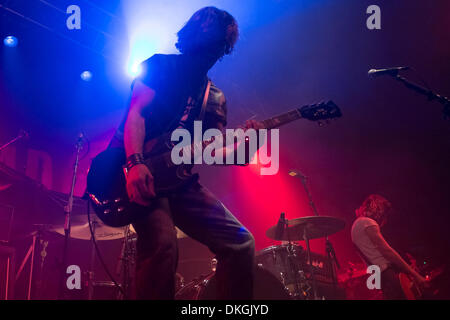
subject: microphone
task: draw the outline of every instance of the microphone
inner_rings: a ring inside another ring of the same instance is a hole
[[[397,76],[397,74],[401,71],[410,69],[410,67],[393,67],[395,68],[377,69],[370,69],[368,72],[368,76],[372,78],[384,75]]]
[[[303,174],[303,173],[296,169],[292,169],[290,170],[289,170],[288,174],[293,177],[299,177],[303,179],[307,179],[308,177]]]

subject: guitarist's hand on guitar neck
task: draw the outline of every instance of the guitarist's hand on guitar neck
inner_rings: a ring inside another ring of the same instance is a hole
[[[127,177],[127,182],[126,187],[128,195],[131,201],[141,205],[145,206],[150,204],[150,199],[156,196],[155,192],[154,183],[154,179],[150,171],[146,165],[142,164],[134,165],[128,172]]]

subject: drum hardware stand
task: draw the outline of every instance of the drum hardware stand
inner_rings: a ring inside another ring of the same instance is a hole
[[[42,241],[42,229],[43,225],[36,225],[40,228],[32,233],[32,242],[15,276],[15,280],[17,281],[22,273],[26,263],[30,260],[30,264],[28,284],[27,291],[27,300],[31,300],[34,296],[35,292],[40,290],[42,282],[43,268],[45,260],[46,254],[46,248],[48,244],[48,241]],[[40,252],[41,260],[38,271],[36,270],[36,266],[35,262],[36,252]],[[38,272],[36,280],[35,276],[36,271]]]
[[[21,274],[28,260],[30,259],[30,268],[29,275],[27,292],[27,296],[26,300],[31,300],[31,292],[33,280],[34,260],[36,249],[37,238],[37,234],[35,233],[34,232],[32,239],[32,243],[29,248],[16,274],[15,279],[17,281]]]
[[[310,247],[309,238],[307,232],[307,228],[305,228],[304,231],[303,238],[305,241],[307,249],[307,258],[310,269],[310,276],[312,281],[313,295],[314,300],[318,300],[317,289],[317,285],[314,273],[314,268],[312,264]],[[297,175],[299,176],[303,186],[306,192],[309,202],[309,204],[315,216],[319,216],[314,202],[312,198],[312,196],[307,185],[307,177],[300,172],[301,171],[296,170]]]
[[[279,222],[278,221],[279,230],[276,230],[280,237],[286,229],[286,231],[288,238],[288,245],[287,249],[288,253],[288,258],[291,269],[294,271],[295,293],[295,298],[299,297],[302,290],[300,290],[299,282],[299,275],[301,271],[299,270],[295,261],[296,256],[295,249],[291,240],[290,233],[288,226],[288,222],[285,218],[285,214],[283,211],[280,215]],[[283,280],[284,278],[284,274],[281,273],[280,275]]]
[[[311,252],[310,248],[309,239],[307,232],[307,230],[305,227],[303,238],[305,241],[307,249],[307,258],[310,269],[310,276],[312,281],[313,295],[314,300],[318,300],[317,290],[317,286],[314,272],[314,268],[312,264],[311,256]]]
[[[78,168],[80,152],[83,146],[84,135],[80,132],[76,145],[76,156],[74,165],[73,170],[73,174],[71,188],[69,196],[68,203],[64,208],[65,215],[64,232],[65,233],[64,246],[60,268],[60,274],[58,295],[58,299],[62,299],[63,297],[64,288],[66,283],[65,279],[68,250],[68,248],[70,237],[71,222],[70,219],[72,211],[73,206],[74,192],[75,187]]]
[[[91,236],[91,255],[90,266],[90,270],[86,272],[88,280],[87,281],[88,296],[88,300],[93,300],[95,282],[94,279],[95,258],[95,247],[93,241],[92,234]],[[95,235],[95,232],[97,223],[96,221],[92,221],[92,225],[93,235]]]
[[[300,294],[299,277],[299,270],[296,263],[295,262],[296,255],[294,247],[289,236],[289,231],[287,231],[288,235],[288,248],[287,246],[288,253],[288,257],[290,265],[294,272],[295,290],[295,294],[296,298],[298,298]]]
[[[326,250],[328,259],[331,265],[331,268],[332,278],[335,294],[337,294],[337,285],[338,287],[336,272],[336,268],[339,269],[341,268],[337,258],[336,255],[334,248],[329,240],[329,239],[328,235],[326,238]]]
[[[332,279],[335,291],[337,291],[337,279],[335,269],[335,264],[339,270],[340,266],[336,256],[334,248],[331,243],[328,236],[326,236],[326,250],[327,254],[332,270]],[[303,175],[300,171],[297,171],[298,175],[299,175],[307,195],[309,202],[311,208],[315,216],[319,216],[319,215],[311,194],[307,185],[307,177]],[[317,287],[310,255],[309,242],[307,238],[306,231],[307,230],[305,227],[305,233],[304,237],[306,242],[308,255],[308,260],[310,264],[311,276],[313,281],[314,297],[317,301]]]
[[[292,243],[290,239],[288,242],[288,257],[291,267],[291,268],[294,272],[295,290],[295,298],[298,299],[301,297],[305,297],[305,290],[303,290],[303,285],[305,284],[305,278],[302,270],[299,269],[297,264],[296,261],[297,255],[295,251],[294,245]],[[300,283],[301,285],[302,287],[300,287]],[[289,230],[288,233],[289,235]]]
[[[132,238],[129,236],[131,235],[130,226],[125,227],[125,236],[122,245],[122,249],[118,261],[116,269],[116,273],[119,278],[122,274],[122,284],[121,284],[125,294],[119,291],[117,295],[117,299],[120,300],[127,299],[127,297],[130,297],[130,290],[132,281],[131,280],[130,270],[133,270],[132,265],[134,260],[133,257],[134,253],[131,244]]]

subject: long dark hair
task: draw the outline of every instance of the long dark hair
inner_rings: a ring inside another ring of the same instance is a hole
[[[214,7],[204,7],[193,14],[191,18],[186,23],[182,29],[177,33],[178,39],[175,47],[182,53],[195,53],[203,50],[214,51],[221,57],[232,52],[239,35],[237,22],[232,15],[225,11]]]

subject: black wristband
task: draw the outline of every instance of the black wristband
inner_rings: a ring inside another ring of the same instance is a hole
[[[139,153],[134,153],[136,154],[133,154],[128,157],[127,158],[126,162],[125,167],[128,171],[133,167],[139,164],[144,164],[144,159],[143,154]]]

